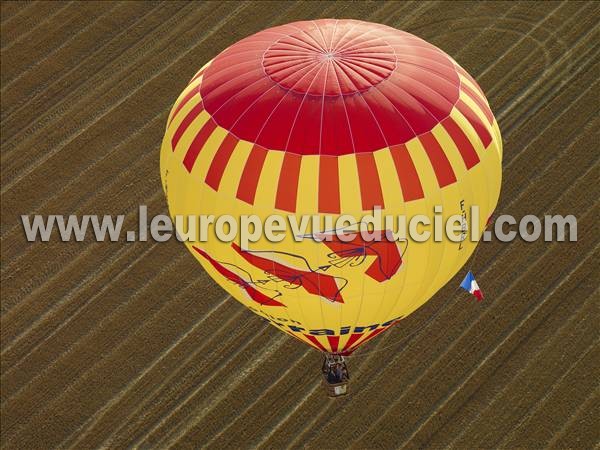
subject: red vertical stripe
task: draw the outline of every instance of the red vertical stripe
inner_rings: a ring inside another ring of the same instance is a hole
[[[319,181],[319,212],[324,213],[340,213],[340,189],[339,182],[338,157],[320,156]]]
[[[242,173],[237,193],[237,198],[250,204],[253,204],[259,179],[267,154],[267,149],[255,144],[252,149],[249,155]]]
[[[486,103],[481,96],[476,93],[467,85],[463,84],[462,89],[468,97],[472,99],[482,111],[491,125],[492,123],[493,125],[494,117],[489,107]]]
[[[206,183],[215,190],[218,190],[224,172],[235,147],[239,141],[234,135],[228,134],[219,147],[212,161],[205,180]]]
[[[456,182],[456,178],[450,163],[438,141],[432,133],[429,132],[419,136],[419,140],[421,141],[433,168],[438,182],[439,186],[443,187]]]
[[[353,333],[348,340],[346,344],[343,349],[343,352],[349,352],[350,348],[363,336],[363,333]]]
[[[479,163],[479,158],[475,149],[464,132],[452,117],[448,117],[441,123],[456,145],[462,157],[467,169],[469,169]]]
[[[469,106],[461,100],[459,100],[456,105],[459,111],[464,115],[475,130],[483,144],[484,148],[488,147],[492,140],[491,134],[485,125],[481,120]]]
[[[289,153],[285,153],[280,173],[276,197],[276,201],[275,205],[277,209],[293,212],[296,210],[296,205],[297,193],[301,163],[301,156],[296,154]]]
[[[198,133],[192,142],[184,158],[183,163],[188,172],[191,172],[197,158],[204,145],[217,126],[216,122],[211,118],[204,124],[204,125]]]
[[[336,353],[338,352],[339,340],[339,336],[327,336],[328,340],[331,350],[332,353]]]
[[[424,198],[424,195],[420,181],[419,176],[408,150],[404,144],[390,146],[390,151],[399,179],[404,201],[406,202],[419,199]]]
[[[190,125],[198,116],[203,110],[203,104],[204,103],[200,102],[190,110],[190,111],[183,120],[175,132],[172,139],[172,150],[174,151],[179,141],[184,133]]]
[[[169,121],[168,125],[171,125],[170,124],[176,116],[179,111],[185,106],[194,95],[198,93],[197,89],[192,89],[184,96],[173,112]]]
[[[362,210],[371,210],[376,206],[384,207],[383,196],[381,188],[379,176],[374,156],[372,153],[360,153],[355,155],[356,159],[361,193],[362,205]]]
[[[304,334],[304,336],[323,352],[327,352],[327,350],[325,348],[314,335]]]

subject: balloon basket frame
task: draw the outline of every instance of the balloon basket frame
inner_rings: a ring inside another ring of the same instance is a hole
[[[348,393],[348,389],[349,375],[344,357],[338,354],[325,353],[324,360],[322,368],[323,384],[327,394],[330,398],[335,398],[349,394]]]

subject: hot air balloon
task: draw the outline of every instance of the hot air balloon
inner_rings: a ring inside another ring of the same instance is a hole
[[[480,237],[498,200],[501,183],[502,142],[498,126],[483,92],[471,76],[443,51],[412,34],[383,25],[354,20],[327,19],[296,22],[263,30],[230,46],[199,70],[176,101],[170,113],[161,150],[161,177],[171,216],[256,216],[263,221],[275,214],[300,219],[305,216],[361,218],[378,207],[384,216],[434,216],[434,206],[441,206],[443,219],[459,214],[472,223],[471,205],[480,207],[474,235]],[[323,239],[324,229],[310,229],[301,239],[289,230],[278,243],[264,236],[244,246],[237,241],[225,242],[214,238],[192,239],[184,244],[210,275],[235,299],[282,331],[325,354],[323,373],[332,386],[341,386],[348,378],[343,358],[423,305],[460,270],[474,251],[478,239],[456,242],[447,238],[417,242],[409,236],[402,240],[366,240],[354,231],[342,232],[355,239]],[[388,229],[373,230],[374,234],[387,235]],[[331,395],[346,393],[343,385]]]

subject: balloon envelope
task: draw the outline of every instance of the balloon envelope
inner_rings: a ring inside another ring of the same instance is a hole
[[[171,216],[230,215],[240,224],[240,217],[255,215],[263,221],[275,213],[302,223],[303,215],[318,215],[319,219],[347,216],[349,224],[341,236],[352,235],[352,241],[336,237],[323,241],[331,228],[309,222],[306,230],[288,230],[278,243],[263,234],[254,242],[222,242],[208,229],[208,240],[201,239],[201,226],[186,246],[211,276],[238,301],[285,332],[322,351],[348,354],[420,307],[458,272],[478,244],[468,239],[456,243],[446,237],[419,242],[409,236],[396,241],[384,239],[366,240],[350,226],[379,207],[382,216],[413,216],[421,214],[433,220],[435,205],[442,207],[442,220],[457,214],[459,228],[466,223],[476,229],[467,231],[479,237],[496,205],[500,191],[502,146],[499,128],[482,91],[473,78],[443,51],[415,36],[386,26],[359,21],[330,19],[287,24],[262,31],[233,44],[199,70],[171,109],[161,151],[161,177]],[[386,237],[395,225],[374,230],[375,237]],[[479,206],[479,217],[471,217],[473,205]]]

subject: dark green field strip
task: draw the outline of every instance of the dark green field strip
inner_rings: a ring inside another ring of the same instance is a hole
[[[529,405],[535,405],[554,382],[563,378],[570,368],[570,362],[565,363],[565,358],[558,355],[555,349],[560,348],[562,353],[572,355],[572,361],[579,362],[580,355],[585,355],[588,349],[598,343],[596,334],[598,314],[598,295],[591,295],[590,290],[594,289],[593,282],[587,282],[588,292],[577,290],[565,294],[580,294],[579,301],[571,307],[578,309],[577,314],[564,326],[557,329],[548,344],[540,349],[533,358],[523,361],[525,368],[488,407],[482,410],[477,420],[473,421],[456,444],[460,446],[467,442],[471,445],[497,445],[518,423],[519,415],[514,414],[515,410],[521,411],[523,415],[527,413]],[[584,377],[577,380],[580,388],[584,392],[593,387],[591,380]],[[491,418],[497,424],[493,430],[485,430],[481,425]],[[596,252],[596,260],[600,255]],[[592,264],[591,260],[585,262]]]
[[[89,102],[94,100],[93,92],[106,92],[135,67],[141,64],[146,52],[156,50],[166,41],[173,38],[172,31],[177,30],[177,24],[189,13],[191,6],[186,7],[179,3],[168,3],[154,9],[143,15],[138,15],[137,20],[131,23],[124,16],[117,28],[99,42],[105,43],[98,48],[83,55],[81,59],[58,74],[54,74],[51,67],[43,67],[53,62],[53,58],[40,65],[47,71],[51,71],[43,78],[46,82],[27,92],[26,102],[18,107],[9,111],[9,115],[5,120],[6,128],[10,131],[5,138],[6,144],[12,148],[19,144],[19,138],[44,130],[46,126],[50,126],[64,114],[68,114],[82,102]],[[15,85],[18,90],[20,85],[27,82],[29,75],[26,71]],[[122,97],[128,93],[123,90]],[[128,24],[129,28],[123,29]]]
[[[583,403],[573,412],[568,421],[556,434],[547,447],[554,450],[569,448],[590,448],[590,444],[595,445],[600,441],[600,430],[597,425],[600,414],[600,388],[597,388],[589,393],[587,400]]]
[[[209,354],[216,358],[216,349],[225,348],[226,341],[232,337],[226,326],[232,321],[245,319],[247,315],[231,298],[226,297],[218,301],[211,301],[208,306],[203,301],[200,321],[195,315],[192,319],[194,323],[186,332],[161,352],[154,353],[154,360],[151,365],[147,366],[116,395],[99,410],[90,416],[91,421],[85,424],[80,433],[71,437],[72,442],[66,444],[89,448],[100,446],[114,432],[131,424],[134,419],[154,405],[157,393],[162,389],[173,384],[179,385],[189,378],[195,376],[197,368],[202,366],[202,361],[198,358],[204,358]],[[197,282],[194,287],[185,297],[186,302],[197,302]],[[174,329],[179,329],[178,323],[171,323]],[[190,309],[186,308],[184,313],[189,314]],[[149,351],[156,351],[151,346]],[[177,302],[184,301],[177,298]],[[236,337],[241,333],[235,333]]]
[[[543,301],[544,312],[541,308],[525,319],[519,326],[486,362],[492,368],[475,372],[462,382],[459,389],[435,410],[428,413],[427,419],[411,437],[410,444],[424,445],[434,430],[444,423],[452,422],[451,414],[467,401],[471,401],[471,395],[479,389],[482,382],[495,384],[495,389],[499,389],[498,372],[493,363],[502,369],[507,361],[517,360],[522,368],[492,401],[486,405],[481,405],[478,416],[458,433],[459,438],[452,443],[460,447],[465,445],[464,439],[471,445],[495,447],[521,417],[517,412],[526,411],[526,405],[533,404],[556,378],[567,372],[568,366],[564,366],[556,355],[556,349],[559,345],[564,352],[572,350],[576,360],[580,348],[590,344],[589,340],[593,338],[593,317],[595,300],[589,296],[589,290],[594,287],[589,278],[581,285],[572,286],[571,277],[582,278],[578,273],[574,273],[564,282],[571,285],[570,289],[559,286],[558,293]],[[496,422],[506,415],[506,421],[496,425],[494,430],[487,429],[484,433],[479,435],[481,440],[477,441],[476,436],[483,431],[482,421],[485,416]],[[568,307],[563,306],[564,300],[560,295],[580,295],[581,303]],[[540,334],[547,336],[552,333],[551,337],[542,345],[530,347],[529,340]],[[559,314],[563,312],[561,325],[548,328],[547,320],[552,318],[551,314]],[[598,253],[585,259],[585,264],[590,265]],[[580,388],[585,389],[584,379],[582,379]]]
[[[12,62],[2,70],[2,82],[3,88],[11,83],[19,74],[31,69],[41,61],[47,58],[51,58],[56,51],[60,49],[72,39],[77,38],[80,33],[84,31],[95,21],[107,14],[111,14],[116,5],[112,2],[91,1],[80,4],[74,3],[62,9],[54,15],[41,23],[31,32],[2,48],[2,57]]]
[[[142,243],[137,242],[128,244],[88,243],[69,249],[69,254],[65,256],[64,262],[57,271],[30,288],[29,293],[25,296],[17,290],[10,296],[7,288],[5,309],[12,307],[2,318],[2,329],[3,349],[28,328],[35,325],[39,319],[51,309],[81,292],[76,301],[89,297],[90,290],[83,291],[88,283],[94,289],[99,289],[106,280],[95,280],[104,273],[119,273],[114,270],[123,270],[123,265],[112,266],[120,260],[127,264],[151,246],[152,242]],[[156,186],[143,175],[153,176],[154,158],[150,155],[133,163],[131,172],[127,171],[123,174],[111,178],[114,183],[107,183],[97,191],[98,197],[87,201],[73,211],[77,214],[84,214],[95,208],[107,211],[114,206],[118,208],[120,214],[127,213],[122,229],[136,229],[138,204],[119,194],[125,184],[131,190],[150,196],[142,201],[148,206],[149,214],[165,213],[164,199],[156,192]],[[32,243],[41,252],[46,245],[52,247],[52,243]],[[139,169],[136,184],[132,185],[132,174]],[[85,183],[83,178],[80,183],[83,188]],[[50,262],[52,254],[47,252]],[[57,244],[54,249],[60,245],[66,248],[64,244]],[[118,154],[125,156],[127,151]],[[67,198],[64,203],[70,203]]]
[[[470,424],[477,420],[480,412],[486,409],[501,393],[505,393],[507,388],[516,376],[522,373],[524,365],[535,358],[539,350],[547,346],[559,329],[565,327],[567,323],[571,323],[571,317],[580,310],[579,306],[574,307],[571,303],[563,301],[555,310],[542,321],[524,341],[522,345],[516,348],[497,371],[480,385],[469,397],[458,398],[451,398],[457,404],[454,415],[451,408],[447,406],[430,417],[412,439],[413,442],[420,442],[435,448],[445,447],[455,442],[464,435]],[[572,274],[566,282],[551,296],[556,297],[562,295],[578,295],[581,303],[590,298],[589,291],[584,290],[593,284],[589,279],[591,269],[582,267]],[[573,383],[574,388],[580,393],[586,390],[579,387],[579,383]],[[554,422],[560,422],[565,417],[558,414]],[[545,432],[550,433],[556,430],[548,428]],[[565,414],[570,415],[569,410],[565,410]],[[578,284],[583,281],[583,287]],[[515,405],[511,401],[508,405]],[[459,401],[463,403],[458,407]]]
[[[47,1],[36,1],[32,2],[13,2],[2,5],[2,10],[13,11],[13,14],[7,19],[2,21],[2,33],[1,46],[2,50],[10,45],[21,40],[30,33],[60,12],[68,7],[71,2]]]
[[[35,1],[31,0],[27,1],[6,1],[1,3],[0,12],[0,23],[4,26],[10,20],[14,20],[15,16],[23,12],[23,11]]]
[[[10,106],[2,110],[3,130],[11,130],[2,137],[4,141],[16,135],[22,128],[36,118],[36,114],[55,104],[57,100],[52,94],[58,89],[73,91],[80,83],[88,81],[95,71],[90,69],[90,65],[94,65],[97,70],[111,63],[126,47],[127,39],[144,38],[137,35],[142,29],[147,32],[151,29],[144,29],[145,19],[154,17],[161,8],[169,6],[156,2],[134,2],[127,4],[119,3],[76,33],[72,33],[67,41],[35,61],[34,65],[18,73],[11,82],[2,86],[3,103]],[[68,79],[74,83],[66,85]]]
[[[51,419],[59,413],[62,421],[57,421],[55,429],[40,431],[31,426],[22,430],[19,442],[29,438],[58,445],[60,441],[69,437],[67,432],[74,430],[83,424],[82,417],[87,417],[99,409],[111,398],[127,385],[130,379],[138,375],[140,366],[145,367],[159,356],[173,337],[180,326],[189,326],[194,317],[189,316],[185,320],[181,320],[183,316],[194,310],[199,311],[199,306],[188,307],[196,301],[193,296],[188,294],[187,298],[167,303],[157,315],[153,317],[132,335],[107,350],[105,357],[92,366],[67,389],[34,415],[34,422]],[[216,316],[211,319],[222,319],[212,324],[208,323],[207,329],[195,337],[205,337],[205,343],[196,341],[196,346],[204,348],[203,357],[213,354],[216,362],[222,363],[215,349],[221,348],[228,351],[232,346],[239,345],[234,338],[243,337],[245,333],[254,332],[258,329],[254,324],[246,328],[242,328],[234,337],[228,337],[224,328],[232,318],[240,319],[239,313],[225,316]],[[191,382],[208,377],[210,372],[194,373],[199,369],[209,369],[210,365],[188,364],[184,373],[179,372],[177,378],[170,380],[169,398],[175,399],[171,389],[195,375]],[[86,391],[86,403],[77,405],[76,397]],[[177,327],[169,327],[165,321],[170,315],[173,319],[172,323],[177,323]],[[122,364],[124,360],[128,361],[128,365],[115,373],[115,366]],[[174,368],[162,366],[162,376],[166,375]],[[211,329],[216,336],[206,335]],[[97,385],[103,385],[103,390],[96,389]],[[264,329],[265,325],[260,323],[256,324]],[[144,415],[143,409],[136,414]],[[131,422],[122,422],[118,425],[129,424]],[[67,409],[61,405],[72,405]],[[48,433],[42,437],[39,433]],[[134,403],[128,407],[138,406]],[[66,422],[69,426],[63,427]]]
[[[164,386],[153,397],[161,403],[152,404],[150,408],[134,418],[131,423],[125,424],[117,430],[110,430],[111,434],[117,433],[108,441],[119,447],[125,447],[143,440],[151,436],[156,440],[169,431],[176,429],[181,420],[194,411],[203,412],[202,406],[207,408],[223,390],[227,391],[234,382],[243,382],[250,363],[257,365],[263,362],[263,358],[287,342],[290,346],[290,342],[266,329],[265,325],[252,321],[239,333],[226,340],[217,340],[213,343],[214,347],[207,353],[211,355],[208,360],[205,355],[197,355],[195,369],[185,377],[181,383]],[[222,333],[231,335],[231,329]]]
[[[567,423],[573,412],[589,398],[591,393],[595,391],[599,385],[597,375],[600,371],[600,343],[596,340],[577,360],[562,376],[558,382],[554,383],[541,399],[530,408],[522,421],[501,440],[500,445],[508,447],[514,447],[519,446],[532,448],[538,445],[546,445],[554,436],[556,430],[560,430],[561,426]],[[591,313],[597,317],[600,313],[597,308],[599,296],[598,290],[594,294],[594,300],[597,309]]]

